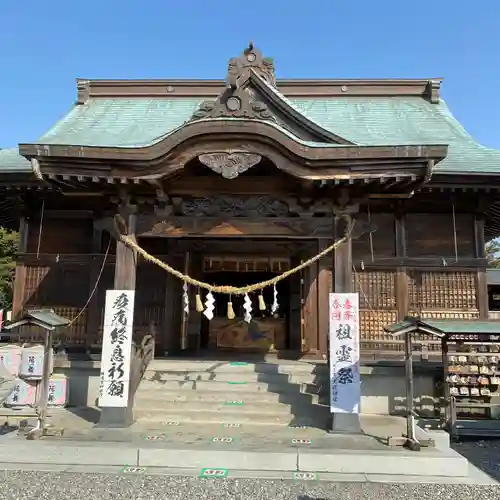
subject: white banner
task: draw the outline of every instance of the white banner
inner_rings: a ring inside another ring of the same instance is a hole
[[[357,293],[330,293],[329,298],[330,328],[329,342],[330,368],[330,413],[346,413],[359,414],[361,392],[360,387],[359,344],[359,297]]]
[[[100,391],[99,406],[104,407],[124,407],[128,405],[133,325],[135,290],[108,290],[106,296],[103,331],[100,383]]]

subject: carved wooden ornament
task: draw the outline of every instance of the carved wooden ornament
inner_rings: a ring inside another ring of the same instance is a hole
[[[246,171],[257,164],[261,161],[261,155],[250,153],[231,153],[219,152],[199,155],[199,160],[204,164],[223,177],[227,179],[234,179],[240,174]]]

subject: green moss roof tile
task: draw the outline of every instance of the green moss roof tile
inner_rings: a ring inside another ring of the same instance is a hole
[[[19,155],[17,148],[12,148],[8,149],[0,149],[0,173],[4,172],[13,173],[22,173],[31,171],[31,165],[29,161],[25,158]]]
[[[443,101],[435,105],[420,97],[343,97],[339,98],[314,98],[286,99],[289,103],[312,121],[333,133],[359,145],[409,145],[444,144],[449,145],[448,157],[436,166],[436,172],[447,173],[471,173],[500,174],[500,151],[484,147],[475,141],[453,116]],[[205,98],[158,98],[110,99],[96,98],[76,106],[61,120],[36,142],[40,144],[48,144],[121,147],[127,148],[147,146],[161,140],[186,122]],[[7,154],[0,151],[0,169],[29,168],[29,163],[10,149]]]

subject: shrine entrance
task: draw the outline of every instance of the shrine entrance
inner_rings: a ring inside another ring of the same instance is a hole
[[[290,317],[290,283],[284,279],[274,287],[267,287],[261,291],[248,294],[248,299],[241,295],[234,296],[218,295],[214,305],[213,317],[210,321],[203,315],[201,325],[201,347],[210,350],[237,350],[241,352],[273,352],[282,351],[290,347],[289,325]],[[289,259],[237,256],[212,256],[204,259],[203,272],[203,280],[214,285],[230,285],[240,287],[274,278],[289,268]],[[252,308],[245,309],[246,304]]]
[[[213,306],[207,311],[208,290],[191,285],[185,287],[182,281],[168,274],[166,281],[164,312],[157,341],[160,353],[162,343],[169,355],[198,356],[226,353],[230,357],[246,353],[261,355],[265,353],[285,355],[285,351],[299,352],[304,344],[302,323],[302,290],[303,272],[297,272],[276,283],[246,295],[229,295],[221,293],[213,293]],[[307,244],[301,240],[232,238],[189,238],[169,239],[168,246],[169,255],[168,260],[173,267],[199,281],[217,286],[231,286],[239,288],[264,282],[279,276],[300,263],[299,253]],[[157,239],[159,246],[162,239]]]

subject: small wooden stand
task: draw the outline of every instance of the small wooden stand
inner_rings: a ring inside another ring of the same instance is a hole
[[[27,440],[33,440],[41,438],[43,436],[63,436],[64,429],[57,429],[47,424],[49,387],[50,377],[50,365],[52,353],[53,333],[56,328],[66,326],[70,323],[69,319],[58,316],[53,310],[32,310],[25,312],[21,319],[5,326],[4,329],[8,331],[22,326],[31,325],[41,327],[46,333],[44,340],[44,352],[41,384],[41,394],[37,402],[36,412],[37,418],[37,423],[34,428],[28,431],[28,426],[26,420],[19,426],[19,433],[25,433]]]

